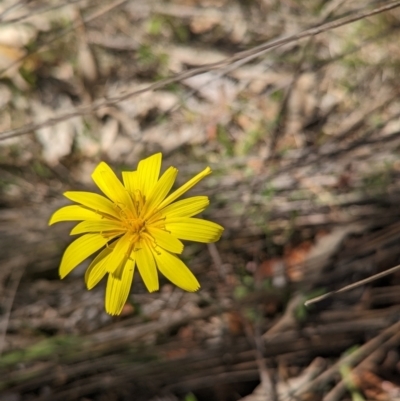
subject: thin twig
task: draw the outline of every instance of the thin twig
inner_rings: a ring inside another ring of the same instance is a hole
[[[308,300],[303,304],[306,306],[316,303],[335,295],[341,293],[357,288],[361,286],[369,283],[393,273],[400,269],[400,265],[391,268],[383,272],[378,273],[367,278],[356,282],[346,286],[338,290],[329,292],[320,296]]]
[[[9,261],[7,268],[12,271],[9,286],[8,295],[4,303],[5,313],[1,322],[0,329],[0,356],[1,356],[5,343],[5,339],[9,320],[11,312],[12,307],[19,284],[22,276],[25,269],[26,261],[23,256],[19,256]]]
[[[226,279],[226,270],[223,263],[219,252],[215,244],[216,243],[209,243],[208,245],[207,243],[208,250],[216,268],[218,272],[220,277],[225,281]]]
[[[241,52],[215,63],[206,64],[164,79],[147,86],[139,90],[130,91],[124,94],[110,98],[104,98],[92,103],[91,105],[80,106],[73,111],[64,113],[56,117],[37,123],[30,123],[18,128],[4,131],[0,134],[0,140],[2,140],[23,135],[44,127],[52,126],[67,119],[79,116],[90,114],[102,108],[114,105],[122,101],[149,91],[157,90],[164,87],[169,84],[178,82],[183,80],[209,71],[222,69],[232,65],[232,68],[236,68],[257,58],[265,54],[271,50],[293,42],[325,32],[354,22],[369,17],[394,9],[400,6],[400,0],[399,0],[374,9],[370,11],[359,12],[316,27],[310,28],[296,34],[266,42],[249,50]],[[123,1],[112,4],[121,5]],[[70,29],[76,29],[75,25]]]

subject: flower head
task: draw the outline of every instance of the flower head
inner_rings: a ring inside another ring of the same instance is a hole
[[[88,192],[67,192],[63,195],[78,204],[63,207],[55,212],[49,221],[49,225],[62,221],[81,221],[71,230],[71,235],[84,234],[69,245],[63,256],[59,270],[62,279],[79,264],[91,255],[102,249],[90,264],[84,276],[88,289],[92,289],[108,273],[108,277],[105,299],[105,308],[108,313],[114,315],[120,314],[129,294],[136,266],[149,292],[158,290],[159,286],[157,269],[174,284],[187,291],[196,291],[201,287],[189,268],[175,255],[182,253],[184,246],[181,240],[188,240],[206,243],[215,242],[220,238],[223,228],[216,223],[192,217],[204,210],[210,204],[207,196],[196,196],[174,202],[183,194],[212,172],[209,166],[171,194],[169,194],[179,170],[171,166],[160,176],[162,154],[158,153],[139,162],[137,170],[122,173],[122,183],[107,164],[102,162],[96,167],[92,175],[94,182],[106,196]]]

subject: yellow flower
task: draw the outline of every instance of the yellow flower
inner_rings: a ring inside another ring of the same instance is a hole
[[[220,238],[223,229],[219,224],[192,217],[204,210],[210,204],[207,196],[197,196],[175,202],[174,201],[212,172],[209,166],[175,191],[168,195],[174,183],[178,170],[170,166],[159,178],[162,158],[160,152],[139,162],[137,171],[122,172],[123,185],[106,163],[102,162],[96,167],[92,175],[93,180],[106,197],[91,192],[67,192],[63,195],[78,204],[63,207],[54,213],[49,221],[49,225],[62,221],[81,221],[71,230],[71,235],[84,234],[69,245],[63,256],[59,270],[62,279],[89,256],[103,248],[91,263],[86,272],[85,277],[87,288],[92,289],[108,272],[108,278],[105,297],[105,310],[112,315],[120,314],[129,294],[136,265],[149,292],[158,290],[159,286],[157,269],[174,284],[187,291],[196,291],[201,287],[189,268],[175,255],[182,253],[184,246],[181,240],[188,240],[206,243],[215,242]]]

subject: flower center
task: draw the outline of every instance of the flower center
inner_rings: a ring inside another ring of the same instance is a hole
[[[127,230],[131,232],[133,234],[139,234],[144,230],[145,226],[145,221],[139,218],[133,218],[129,219],[125,219],[125,224],[127,228]]]
[[[119,205],[119,211],[120,219],[127,232],[131,234],[133,242],[135,242],[139,240],[141,236],[146,230],[146,220],[142,218],[141,213],[145,203],[145,198],[139,190],[130,193],[133,208],[131,207],[127,207],[124,205]]]
[[[147,227],[152,227],[160,229],[165,229],[165,218],[155,209],[150,209],[146,208],[146,197],[138,190],[129,193],[132,200],[132,205],[128,206],[122,204],[117,206],[120,220],[126,232],[130,234],[132,243],[135,243],[144,237],[151,238],[155,245],[155,239],[151,236],[147,230]]]

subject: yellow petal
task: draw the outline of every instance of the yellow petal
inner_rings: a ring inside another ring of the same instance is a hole
[[[153,256],[151,243],[143,238],[140,242],[138,250],[134,252],[135,259],[141,276],[146,287],[149,292],[153,292],[159,289],[158,275],[157,273],[156,264]]]
[[[97,251],[105,245],[110,239],[105,238],[98,234],[86,234],[72,242],[67,248],[63,256],[59,270],[60,277],[63,278],[68,274],[79,264],[91,255]]]
[[[197,291],[200,287],[200,285],[196,278],[193,274],[183,262],[176,256],[166,251],[157,249],[157,251],[152,251],[155,258],[158,268],[163,275],[174,284],[186,291],[191,291],[189,292]]]
[[[131,251],[130,246],[131,248],[131,239],[132,237],[130,233],[127,233],[116,241],[114,249],[107,262],[107,271],[112,273],[116,271],[121,264],[121,263],[125,263],[126,259],[129,258]]]
[[[132,200],[128,192],[117,177],[113,171],[105,162],[101,162],[95,169],[92,174],[92,178],[96,184],[106,196],[123,209],[125,205],[125,207],[132,208]]]
[[[147,200],[141,214],[143,217],[143,219],[147,219],[147,217],[153,213],[155,208],[158,208],[158,206],[164,199],[167,195],[171,189],[175,181],[178,171],[175,167],[169,167],[164,173],[156,184],[151,192],[147,198]]]
[[[123,226],[120,221],[104,219],[97,221],[89,220],[79,223],[71,230],[70,235],[74,235],[89,232],[98,232],[100,233],[106,231],[113,231],[122,233],[127,230]]]
[[[195,215],[203,211],[209,205],[209,201],[208,197],[204,196],[197,196],[181,200],[173,203],[161,210],[161,214],[166,217],[167,221],[172,218],[179,217],[190,217]]]
[[[108,258],[112,251],[112,247],[107,247],[97,255],[95,259],[91,263],[85,273],[85,281],[88,289],[90,290],[97,285],[107,272],[106,267]]]
[[[99,220],[103,218],[102,215],[98,214],[92,210],[86,208],[78,205],[70,205],[61,208],[53,213],[49,221],[49,225],[62,221],[69,221],[90,220]]]
[[[157,153],[139,162],[137,170],[138,174],[138,180],[139,188],[145,197],[149,195],[153,188],[156,184],[159,177],[162,159],[162,153]]]
[[[108,277],[106,291],[105,302],[105,306],[107,313],[114,315],[118,315],[121,313],[122,309],[125,304],[128,297],[133,279],[134,269],[135,263],[133,259],[128,259],[124,264],[120,266],[118,270],[114,273],[110,273]]]
[[[126,171],[122,172],[122,177],[124,185],[127,190],[132,193],[137,189],[138,189],[138,176],[137,171]]]
[[[224,229],[219,225],[213,222],[201,219],[193,218],[176,218],[172,220],[165,223],[165,230],[172,232],[170,233],[180,239],[207,243],[218,241]]]
[[[81,204],[91,209],[95,212],[99,212],[105,214],[107,214],[114,217],[119,218],[115,205],[111,201],[104,197],[98,194],[89,192],[77,191],[69,191],[64,193],[65,197],[73,201]]]
[[[165,207],[174,201],[190,189],[205,177],[212,173],[210,167],[208,167],[194,177],[171,194],[162,202],[159,206],[160,209]]]
[[[171,252],[179,254],[183,251],[184,247],[183,243],[177,238],[166,231],[159,228],[151,227],[151,226],[147,228],[148,233],[153,237],[155,242],[157,246],[161,247]]]

